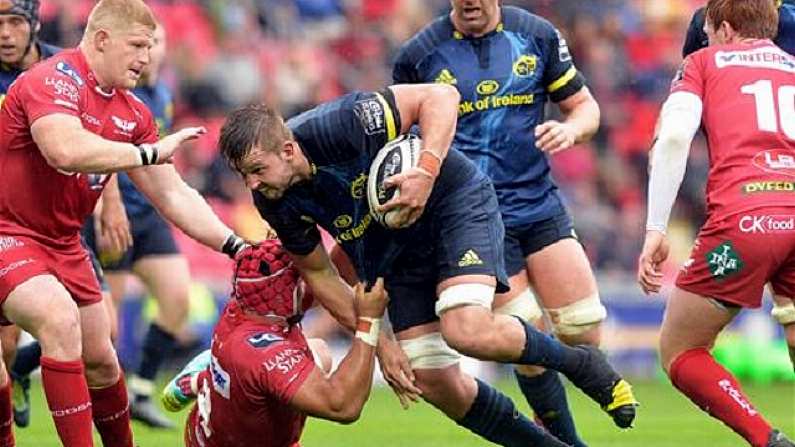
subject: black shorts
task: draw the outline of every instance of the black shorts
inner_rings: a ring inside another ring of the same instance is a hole
[[[504,229],[495,192],[489,180],[477,179],[456,189],[425,211],[430,214],[419,223],[423,225],[414,241],[406,245],[394,261],[385,276],[385,284],[390,300],[388,305],[389,317],[395,332],[438,320],[435,310],[437,284],[446,279],[457,276],[474,274],[494,276],[497,280],[497,293],[503,293],[508,290],[508,281],[502,254],[503,250]]]
[[[155,210],[150,211],[139,215],[129,216],[133,241],[133,245],[118,262],[103,265],[106,271],[130,271],[133,264],[143,257],[179,254],[170,226]],[[95,250],[96,245],[93,219],[89,218],[87,223],[84,227],[84,236],[91,249]]]
[[[86,250],[88,254],[96,277],[99,283],[102,292],[109,292],[109,287],[107,282],[104,277],[103,269],[96,254],[86,241],[81,233],[81,243]],[[84,225],[85,230],[86,225]]]
[[[506,269],[510,276],[517,275],[526,265],[526,258],[532,254],[560,240],[568,238],[577,238],[572,219],[565,207],[561,206],[558,212],[551,217],[520,228],[505,228],[504,254]]]

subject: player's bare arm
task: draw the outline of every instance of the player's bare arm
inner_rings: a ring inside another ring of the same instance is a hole
[[[538,148],[546,153],[553,154],[571,147],[576,144],[590,140],[598,130],[600,118],[600,108],[587,87],[582,87],[578,92],[558,103],[558,106],[564,117],[563,121],[550,120],[538,125],[535,129],[536,143]]]
[[[103,191],[102,196],[94,213],[97,245],[101,257],[108,256],[112,259],[117,259],[123,255],[133,242],[130,226],[116,176],[111,176]]]
[[[423,137],[423,148],[421,152],[418,167],[388,179],[385,183],[400,187],[401,195],[383,206],[384,212],[394,208],[400,208],[395,223],[398,228],[409,226],[421,216],[443,161],[452,142],[456,128],[460,95],[454,87],[443,84],[405,84],[391,86],[401,119],[401,134],[408,132],[413,124],[419,124]]]
[[[65,114],[55,113],[38,118],[31,126],[31,132],[33,139],[50,165],[59,170],[70,172],[107,173],[141,166],[168,162],[182,142],[196,138],[206,132],[204,128],[186,128],[164,138],[154,145],[144,145],[138,146],[128,143],[115,142],[101,137],[85,129],[79,118]]]
[[[375,353],[381,317],[385,311],[387,300],[382,279],[378,279],[370,292],[364,293],[364,285],[360,283],[355,286],[355,302],[358,319],[357,332],[349,352],[332,375],[328,379],[317,365],[290,401],[291,405],[309,415],[344,423],[350,423],[357,420],[370,392],[375,361]]]
[[[351,331],[356,330],[356,315],[353,303],[354,294],[351,288],[339,275],[336,267],[332,262],[323,246],[319,243],[310,254],[303,256],[293,254],[292,257],[302,276],[316,298],[332,315],[337,321]],[[380,332],[378,346],[378,358],[385,378],[397,396],[403,407],[407,408],[411,401],[417,402],[422,392],[415,384],[415,377],[409,363],[408,359],[396,341],[383,331]]]
[[[171,163],[163,165],[150,166],[129,170],[128,174],[138,188],[152,203],[163,216],[173,223],[190,237],[213,249],[232,255],[227,249],[226,245],[231,238],[235,237],[233,231],[220,220],[200,194],[184,182]]]

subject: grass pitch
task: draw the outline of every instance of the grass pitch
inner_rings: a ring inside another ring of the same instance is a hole
[[[634,429],[623,432],[614,427],[611,420],[577,390],[569,388],[569,399],[573,409],[581,437],[592,447],[732,447],[745,445],[744,441],[726,427],[701,412],[666,382],[647,382],[634,384],[636,395],[642,404]],[[302,447],[462,447],[491,445],[457,426],[427,404],[420,404],[407,411],[401,409],[396,399],[387,388],[375,388],[359,422],[348,426],[310,419],[302,439]],[[782,429],[791,437],[795,436],[795,383],[780,383],[768,385],[746,385],[745,389],[757,407],[775,427]],[[34,382],[32,392],[33,415],[30,428],[16,430],[17,445],[21,447],[56,447],[60,445],[48,414],[39,382]],[[135,442],[141,447],[169,447],[182,445],[181,431],[154,431],[134,422]],[[499,383],[500,388],[509,394],[524,412],[528,407],[514,383],[506,380]],[[188,412],[184,412],[173,416],[181,424]],[[97,437],[96,446],[101,445]]]

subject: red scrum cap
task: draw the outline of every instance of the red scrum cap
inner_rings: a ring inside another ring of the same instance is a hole
[[[236,263],[233,296],[243,308],[251,310],[261,315],[284,318],[290,325],[299,322],[305,310],[311,307],[311,297],[305,293],[305,286],[293,261],[278,239],[270,239],[244,249],[236,258]]]

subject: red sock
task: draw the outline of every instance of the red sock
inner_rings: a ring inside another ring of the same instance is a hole
[[[15,441],[13,433],[13,418],[11,386],[10,379],[4,388],[0,388],[0,447],[15,447]]]
[[[680,354],[671,365],[670,376],[673,384],[703,410],[726,424],[755,447],[765,447],[772,428],[751,404],[734,377],[713,359],[710,353],[704,348],[696,348]]]
[[[91,403],[84,374],[84,369],[82,361],[60,361],[42,356],[40,360],[43,386],[48,404],[60,439],[64,447],[93,447],[92,427],[91,423],[92,417]]]
[[[133,437],[130,422],[130,415],[127,391],[123,375],[121,375],[117,383],[109,387],[98,389],[89,389],[92,402],[94,423],[99,433],[105,447],[133,447]]]

